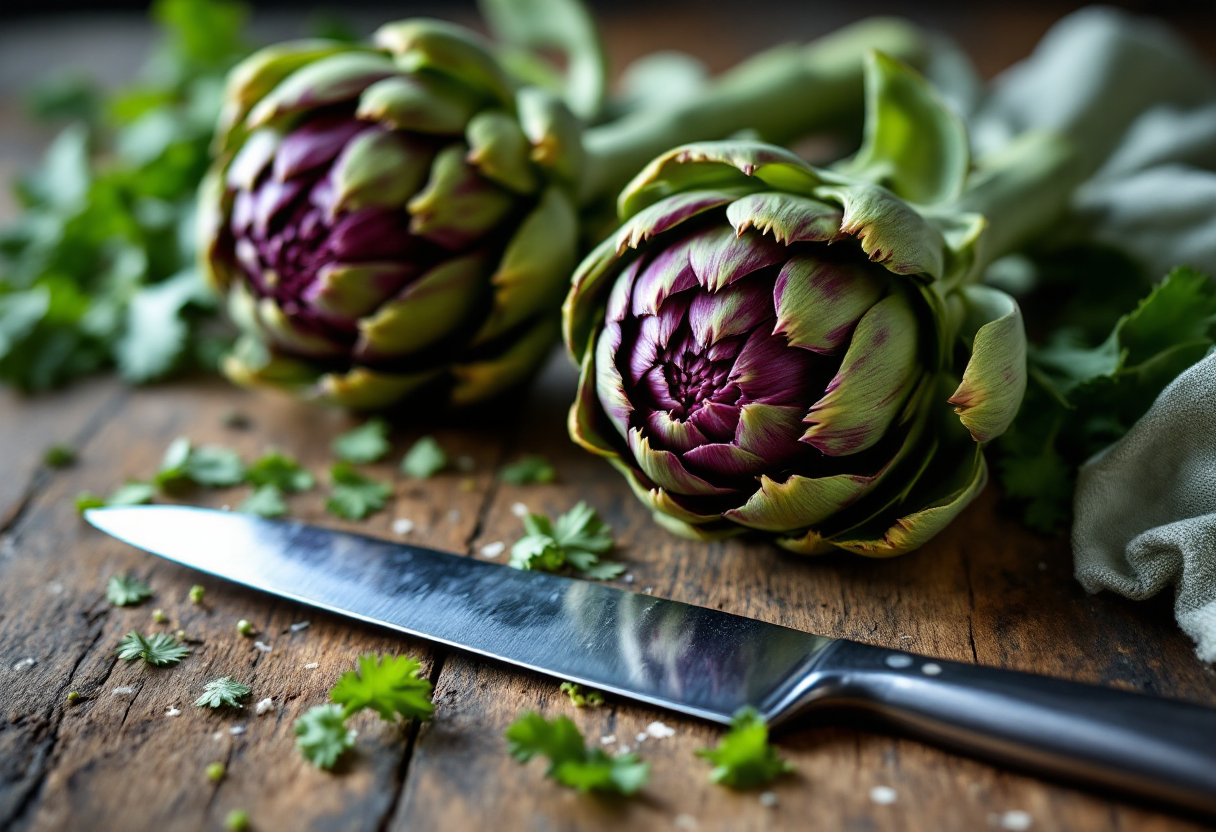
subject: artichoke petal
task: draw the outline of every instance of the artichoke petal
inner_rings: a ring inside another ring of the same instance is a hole
[[[347,347],[317,332],[283,310],[273,298],[264,297],[256,301],[254,308],[258,324],[273,345],[295,355],[317,358],[338,357],[346,354]]]
[[[420,133],[457,136],[463,133],[477,109],[477,100],[468,90],[444,77],[414,76],[391,76],[370,85],[360,94],[356,116],[367,121],[377,121],[388,127]]]
[[[737,280],[760,269],[782,262],[788,255],[785,247],[755,231],[748,231],[737,236],[729,225],[721,224],[706,229],[692,238],[689,248],[689,263],[701,286],[712,292],[716,292]]]
[[[596,350],[588,347],[583,353],[576,397],[569,410],[567,421],[568,433],[574,442],[595,455],[612,459],[619,459],[619,452],[597,432],[599,401],[597,393],[598,374],[595,370]]]
[[[536,207],[522,222],[507,247],[491,280],[494,293],[494,304],[490,315],[471,343],[476,345],[493,339],[539,311],[557,306],[568,284],[568,278],[577,258],[579,225],[577,211],[570,199],[561,189],[554,186],[545,190]]]
[[[698,525],[687,522],[675,516],[662,512],[655,512],[652,516],[657,524],[668,531],[682,538],[704,542],[712,542],[739,536],[745,532],[744,528],[726,523],[715,525]]]
[[[234,157],[228,167],[225,179],[229,187],[252,191],[263,173],[269,168],[281,141],[281,137],[278,131],[268,128],[252,131]]]
[[[739,191],[723,190],[694,190],[674,196],[660,203],[642,210],[626,221],[613,238],[612,248],[619,254],[630,248],[636,249],[644,242],[700,214],[729,203],[738,196]]]
[[[407,73],[429,70],[449,76],[484,95],[495,99],[501,104],[509,106],[514,96],[513,84],[492,53],[490,45],[481,37],[458,25],[431,19],[412,19],[384,24],[373,35],[374,43],[394,56],[399,67]]]
[[[317,380],[315,387],[317,397],[354,410],[374,411],[385,408],[416,392],[420,388],[439,377],[443,371],[438,369],[419,373],[398,375],[377,372],[364,367],[355,367],[345,373],[328,373]]]
[[[719,496],[734,494],[735,490],[716,486],[687,470],[677,455],[671,452],[652,448],[649,439],[638,428],[631,428],[627,436],[628,444],[639,466],[646,476],[660,487],[675,493],[688,495]]]
[[[520,127],[532,146],[530,157],[533,162],[551,171],[559,178],[568,183],[576,183],[584,166],[584,155],[581,123],[569,110],[559,97],[542,89],[534,87],[525,87],[519,91],[517,101]]]
[[[382,130],[371,130],[358,135],[346,145],[335,162],[332,174],[335,200],[330,209],[332,215],[369,207],[397,208],[404,205],[426,182],[434,152],[432,148],[397,132]]]
[[[545,316],[512,344],[493,358],[456,364],[451,370],[456,382],[451,394],[452,402],[459,406],[487,399],[505,391],[525,380],[538,369],[558,338],[560,326],[556,318]]]
[[[488,110],[480,112],[468,122],[466,137],[470,149],[465,161],[476,168],[481,175],[517,193],[530,194],[536,191],[539,186],[539,180],[531,160],[531,145],[516,119],[504,110]]]
[[[915,313],[903,295],[895,292],[873,306],[859,321],[839,371],[826,388],[826,394],[811,408],[805,420],[812,426],[803,434],[803,441],[832,456],[842,456],[866,450],[876,444],[900,412],[921,374],[918,344],[918,327]]]
[[[691,526],[701,526],[710,524],[721,525],[721,516],[717,514],[700,514],[688,509],[675,499],[666,490],[643,482],[641,474],[618,458],[612,460],[613,465],[623,474],[636,497],[654,513],[670,516]]]
[[[857,237],[868,258],[895,273],[913,275],[922,274],[941,279],[943,275],[945,260],[945,242],[941,232],[910,205],[880,186],[859,183],[843,186],[824,186],[816,191],[817,197],[837,200],[845,208],[840,233]]]
[[[386,300],[394,296],[415,272],[413,267],[401,261],[357,263],[330,263],[321,268],[314,283],[304,296],[313,309],[326,318],[348,324],[373,312]]]
[[[843,215],[839,209],[821,201],[787,193],[767,191],[740,197],[728,206],[726,216],[738,235],[753,227],[762,234],[772,234],[775,241],[788,245],[795,242],[823,242],[832,240],[839,231]]]
[[[790,344],[824,354],[834,353],[847,342],[858,322],[885,294],[887,285],[860,264],[830,261],[815,256],[797,255],[787,260],[782,268],[774,288],[774,302],[777,312],[777,322],[774,332],[784,334]]]
[[[487,266],[485,255],[473,254],[444,261],[402,289],[394,299],[380,306],[374,315],[359,321],[359,339],[355,355],[362,360],[404,355],[418,351],[440,340],[458,328],[482,302],[480,289]]]
[[[515,199],[508,193],[479,176],[466,162],[467,147],[456,143],[441,150],[436,157],[426,187],[412,198],[407,205],[411,218],[410,231],[450,250],[460,250],[477,241],[510,215],[516,204]]]
[[[963,374],[962,382],[948,401],[976,442],[985,442],[1005,432],[1015,417],[1022,401],[1027,382],[1026,357],[1027,343],[1020,311],[1013,298],[995,289],[983,286],[968,286],[962,290],[969,314],[964,324],[965,332],[975,332],[971,346],[971,355]]]
[[[313,382],[317,371],[307,362],[274,353],[256,336],[244,335],[239,338],[232,351],[223,357],[220,366],[221,372],[235,384],[245,387],[254,387],[266,384],[279,388],[298,389]]]
[[[395,74],[396,68],[391,60],[382,55],[364,52],[344,52],[322,58],[302,66],[286,77],[253,107],[246,119],[246,126],[252,130],[269,124],[281,118],[316,108],[356,100],[367,86]]]
[[[628,439],[629,427],[629,418],[633,411],[633,407],[626,394],[622,375],[615,363],[615,356],[621,344],[622,337],[620,323],[610,322],[601,331],[597,340],[594,358],[596,365],[595,388],[598,400],[609,420],[623,438]]]
[[[198,266],[205,283],[215,292],[225,292],[232,284],[236,276],[234,266],[228,254],[222,251],[221,239],[225,233],[226,215],[231,203],[231,197],[224,184],[224,175],[221,165],[213,165],[200,183],[195,220],[195,238],[199,251]]]

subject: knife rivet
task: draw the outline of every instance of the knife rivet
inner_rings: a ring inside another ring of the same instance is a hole
[[[942,668],[939,664],[933,663],[926,663],[921,668],[922,672],[926,675],[934,676],[939,674],[942,672]]]
[[[913,664],[913,660],[911,656],[904,654],[891,654],[886,657],[885,662],[889,667],[898,669],[908,667]]]

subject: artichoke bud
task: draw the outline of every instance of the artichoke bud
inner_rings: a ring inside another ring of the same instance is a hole
[[[714,539],[753,531],[795,552],[814,553],[840,549],[881,557],[920,546],[962,510],[987,480],[980,444],[1004,431],[1016,412],[1025,384],[1025,338],[1015,302],[995,289],[978,286],[983,219],[959,207],[970,168],[966,133],[921,78],[899,63],[877,55],[867,68],[868,127],[859,155],[833,169],[816,169],[785,150],[755,142],[712,142],[676,148],[648,165],[619,198],[623,225],[579,265],[563,311],[566,344],[581,367],[578,400],[570,411],[570,435],[588,450],[611,459],[663,527],[695,539]]]
[[[370,46],[308,41],[277,45],[257,53],[231,72],[213,167],[201,192],[198,224],[205,273],[216,288],[228,293],[230,315],[242,332],[242,341],[222,365],[227,375],[242,385],[268,384],[356,408],[385,408],[408,396],[431,396],[441,403],[475,403],[529,377],[555,339],[564,284],[575,259],[578,225],[571,194],[581,162],[581,123],[552,95],[520,86],[479,35],[448,23],[416,19],[381,27]]]

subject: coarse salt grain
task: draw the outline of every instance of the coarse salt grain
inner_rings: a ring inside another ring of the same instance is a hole
[[[1011,810],[1005,812],[998,817],[998,823],[1000,828],[1012,832],[1024,832],[1032,827],[1033,823],[1033,819],[1027,812],[1019,810]]]
[[[134,691],[133,687],[127,686],[122,686],[115,688],[112,692],[112,696],[129,695],[133,693]]]
[[[272,651],[272,646],[265,643],[259,640],[254,642],[253,647],[258,650],[264,653],[268,653]]]
[[[777,794],[771,791],[766,791],[759,796],[759,800],[762,806],[766,808],[772,809],[777,807],[779,802]]]
[[[245,727],[237,725],[239,726],[233,726],[229,728],[229,733],[234,736],[237,736],[245,733],[246,731]]]
[[[530,514],[528,506],[521,502],[516,502],[511,507],[511,512],[514,516],[522,518]]]
[[[459,509],[450,509],[447,514],[447,518],[448,522],[454,524],[459,522],[461,515]]]
[[[654,587],[647,587],[643,589],[643,593],[648,595],[653,593],[654,589]]]
[[[657,739],[668,738],[674,736],[675,730],[661,722],[656,721],[651,723],[647,726],[646,731],[649,735]]]
[[[319,662],[312,662],[303,665],[303,669],[315,669],[319,667]]]
[[[310,621],[304,621],[300,622],[294,623],[289,626],[290,632],[297,633],[309,627],[310,625]]]
[[[47,586],[47,590],[51,593],[56,595],[64,593],[64,585],[60,582],[52,582]]]
[[[889,805],[895,803],[897,799],[897,793],[895,789],[887,786],[875,786],[870,791],[869,796],[871,801],[876,804],[883,805]]]
[[[605,745],[609,745],[616,742],[616,736],[611,734],[609,735],[605,735],[601,737],[601,744]]]
[[[415,527],[414,521],[406,518],[397,518],[392,525],[392,530],[394,534],[401,536],[407,535],[413,531]]]
[[[683,832],[693,832],[698,829],[698,823],[696,819],[690,815],[681,813],[675,817],[673,824],[674,828]]]
[[[20,671],[29,669],[37,663],[36,659],[32,657],[27,657],[17,661],[12,665],[12,669]]]
[[[179,716],[182,712],[181,710],[175,707],[170,707],[165,714],[166,717],[174,717]]]
[[[482,555],[487,558],[498,558],[505,550],[506,546],[504,542],[500,541],[496,541],[485,545],[480,550]]]
[[[272,698],[267,698],[258,702],[255,707],[255,711],[258,716],[274,711],[276,707]]]
[[[639,745],[649,738],[645,732],[636,734],[635,740]]]

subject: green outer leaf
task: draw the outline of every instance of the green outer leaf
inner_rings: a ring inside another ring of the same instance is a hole
[[[608,69],[607,57],[593,17],[587,7],[578,0],[480,0],[479,7],[496,39],[510,47],[528,51],[542,60],[540,53],[555,49],[563,55],[566,67],[563,99],[573,112],[584,120],[591,120],[601,111],[606,93]]]
[[[396,208],[406,203],[426,182],[434,152],[419,142],[410,142],[395,131],[378,132],[372,131],[358,135],[347,144],[338,157],[331,172],[336,202],[331,210],[333,215],[373,207]]]
[[[396,70],[392,61],[385,56],[366,52],[348,51],[323,57],[302,66],[288,76],[254,106],[245,120],[248,128],[253,129],[264,126],[283,117],[330,104],[336,104],[357,99],[361,91],[371,84],[394,74]]]
[[[478,93],[496,100],[501,105],[511,106],[514,93],[514,84],[492,53],[490,45],[479,35],[459,25],[439,20],[417,18],[384,24],[373,35],[374,43],[394,55],[398,66],[404,72],[413,73],[426,69],[452,77]]]
[[[582,125],[557,97],[535,87],[524,87],[517,93],[517,105],[521,127],[532,146],[530,157],[539,166],[551,171],[553,175],[569,185],[577,183],[584,168],[584,151],[582,143]]]
[[[355,367],[342,374],[333,373],[324,375],[316,382],[316,392],[319,397],[357,411],[373,411],[386,408],[410,396],[440,376],[444,370],[440,369],[405,375],[396,375],[381,373],[362,367]]]
[[[450,394],[453,404],[460,406],[488,399],[506,391],[521,383],[535,373],[558,340],[560,323],[556,317],[544,316],[495,357],[482,360],[462,361],[451,368],[455,383]]]
[[[977,442],[985,442],[1005,432],[1013,421],[1022,402],[1027,382],[1026,357],[1026,337],[1020,311],[1015,301],[1003,292],[985,286],[967,286],[962,291],[969,312],[963,329],[975,333],[968,362],[960,385],[948,401]]]
[[[945,241],[940,230],[910,205],[884,188],[863,182],[839,186],[835,185],[818,188],[815,193],[817,197],[838,202],[845,209],[840,232],[856,237],[861,243],[863,251],[871,260],[898,274],[916,275],[923,274],[939,279],[944,276],[946,259]]]
[[[539,188],[539,179],[531,161],[531,146],[515,117],[504,110],[483,110],[467,122],[466,139],[470,149],[465,161],[476,168],[481,175],[519,194],[532,194]]]
[[[863,145],[858,154],[843,167],[851,175],[884,186],[900,197],[924,205],[942,204],[957,198],[962,192],[970,166],[969,139],[963,121],[950,110],[924,78],[902,62],[875,51],[868,56],[865,75],[867,109]]]

